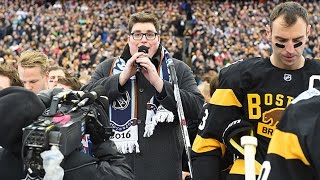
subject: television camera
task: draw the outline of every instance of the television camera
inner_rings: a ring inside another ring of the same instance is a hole
[[[84,135],[88,133],[93,144],[97,144],[109,139],[109,137],[113,134],[112,129],[109,123],[109,118],[107,114],[108,110],[108,98],[100,95],[104,93],[104,87],[98,85],[92,92],[74,91],[63,91],[63,90],[55,95],[49,95],[46,97],[40,96],[41,100],[51,100],[50,107],[46,109],[41,116],[31,124],[23,129],[23,134],[22,159],[24,160],[25,168],[32,174],[43,177],[45,173],[43,169],[40,153],[49,149],[53,145],[57,146],[63,155],[66,156],[75,150],[81,150],[83,147],[81,142]]]

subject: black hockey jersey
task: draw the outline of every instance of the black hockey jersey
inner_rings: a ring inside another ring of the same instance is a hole
[[[317,89],[311,89],[306,91],[298,96],[285,111],[283,117],[274,133],[269,145],[266,160],[263,164],[263,168],[259,179],[281,180],[284,179],[298,180],[302,179],[307,180],[315,180],[320,178],[320,147],[319,143],[320,133],[320,91]]]
[[[208,106],[204,109],[202,122],[199,127],[199,131],[192,148],[192,163],[194,170],[194,178],[203,180],[215,178],[218,179],[219,174],[219,170],[223,168],[220,162],[225,153],[226,148],[225,145],[240,157],[234,164],[229,173],[241,175],[244,174],[244,162],[241,158],[242,150],[239,141],[242,132],[249,133],[251,128],[253,133],[258,139],[258,143],[256,157],[256,174],[260,173],[261,164],[265,157],[270,139],[285,109],[297,95],[308,89],[309,79],[312,75],[320,74],[320,61],[306,59],[304,67],[297,70],[288,70],[280,69],[272,65],[269,58],[253,58],[235,63],[221,70],[219,77],[219,86],[213,95]],[[231,136],[233,141],[230,141]]]

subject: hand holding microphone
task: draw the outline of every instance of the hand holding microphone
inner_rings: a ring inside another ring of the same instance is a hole
[[[119,84],[122,86],[133,76],[139,72],[140,74],[142,66],[140,64],[135,61],[140,58],[145,58],[148,52],[149,49],[150,48],[143,45],[138,47],[138,52],[132,55],[132,56],[128,61],[126,65],[124,70],[120,73],[119,80]]]
[[[143,45],[139,47],[138,48],[138,52],[142,52],[146,54],[148,54],[148,52],[149,48]],[[141,68],[142,68],[140,64],[137,63],[137,72],[141,72]]]

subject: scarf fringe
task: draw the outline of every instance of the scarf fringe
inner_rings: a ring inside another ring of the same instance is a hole
[[[119,152],[123,154],[137,152],[135,153],[140,153],[139,145],[137,141],[122,141],[118,142],[115,142],[117,148]]]
[[[149,136],[153,135],[153,130],[154,132],[155,127],[158,123],[159,122],[163,123],[164,122],[173,122],[174,118],[174,114],[166,109],[161,105],[159,105],[155,114],[151,115],[151,118],[146,117],[145,131],[143,137],[151,137]],[[146,113],[149,114],[150,114],[150,112]]]

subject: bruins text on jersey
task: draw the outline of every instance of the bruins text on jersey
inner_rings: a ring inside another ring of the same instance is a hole
[[[277,180],[287,179],[296,180],[304,179],[305,180],[315,180],[320,178],[320,153],[319,155],[320,148],[318,140],[320,136],[320,110],[319,112],[320,104],[320,93],[319,89],[309,89],[298,96],[285,111],[283,117],[274,133],[269,145],[267,154],[259,179],[264,180],[268,179]]]
[[[309,79],[312,75],[320,74],[320,62],[315,60],[307,59],[303,67],[296,70],[290,70],[280,69],[272,65],[269,58],[252,58],[231,65],[221,70],[219,77],[219,86],[213,95],[209,103],[203,111],[203,117],[202,122],[199,127],[199,131],[192,147],[192,163],[196,177],[201,180],[212,179],[212,176],[219,180],[220,170],[224,168],[220,161],[225,162],[221,157],[228,157],[227,154],[234,154],[237,156],[235,162],[231,156],[232,168],[228,170],[229,175],[240,176],[243,178],[244,170],[244,163],[242,154],[243,150],[239,142],[240,137],[245,133],[251,133],[258,138],[258,143],[256,157],[256,174],[258,175],[265,157],[270,139],[274,132],[285,109],[297,95],[308,89]],[[233,153],[228,153],[228,149]]]

